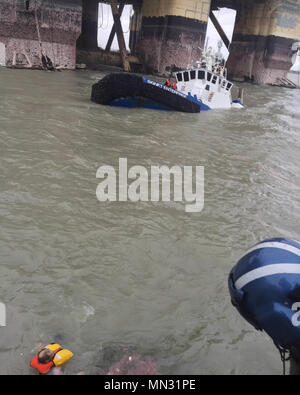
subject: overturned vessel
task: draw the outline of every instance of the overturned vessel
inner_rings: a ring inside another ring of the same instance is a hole
[[[161,110],[172,110],[193,113],[199,113],[201,109],[201,102],[196,99],[178,91],[167,87],[159,83],[139,76],[134,74],[114,73],[106,76],[92,87],[92,101],[99,104],[134,108],[138,107]]]
[[[233,83],[227,80],[227,71],[224,65],[216,59],[210,50],[203,53],[201,61],[195,62],[185,70],[176,71],[175,76],[177,85],[177,89],[173,89],[155,81],[132,74],[114,73],[106,76],[92,87],[92,100],[97,103],[108,105],[128,107],[140,107],[164,110],[173,110],[185,112],[195,113],[212,109],[220,109],[243,108],[243,91],[240,90],[237,100],[232,100],[232,93]]]

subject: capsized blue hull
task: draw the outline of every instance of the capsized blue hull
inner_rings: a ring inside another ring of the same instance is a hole
[[[173,111],[173,109],[162,104],[151,100],[140,97],[138,98],[121,98],[113,100],[110,104],[112,106],[118,107],[135,108],[143,108],[155,110],[168,111]]]
[[[198,113],[202,110],[205,111],[211,109],[196,98],[189,94],[187,95],[181,92],[165,86],[155,81],[132,74],[118,73],[114,73],[108,75],[97,83],[93,85],[92,92],[92,100],[97,103],[107,105],[131,108],[145,108],[157,110],[186,112],[191,113]]]

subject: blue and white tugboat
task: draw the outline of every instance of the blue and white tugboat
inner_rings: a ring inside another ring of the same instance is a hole
[[[244,108],[243,104],[242,91],[240,90],[237,100],[232,100],[232,93],[233,83],[227,80],[227,70],[209,48],[207,51],[203,51],[202,59],[194,63],[185,70],[177,71],[175,75],[177,85],[177,89],[173,89],[155,81],[133,74],[117,73],[109,74],[97,83],[93,85],[92,92],[92,100],[97,103],[101,104],[134,108],[138,107],[195,113],[212,109]]]
[[[202,60],[194,63],[187,69],[176,73],[177,89],[181,92],[192,96],[201,102],[201,110],[239,108],[243,108],[243,91],[239,90],[239,97],[235,100],[232,99],[232,93],[233,83],[227,80],[227,68],[221,64],[211,52],[211,47],[203,55]]]

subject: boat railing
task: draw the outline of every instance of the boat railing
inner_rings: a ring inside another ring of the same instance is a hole
[[[197,61],[187,66],[188,71],[189,70],[192,70],[205,69],[226,79],[227,79],[227,68],[221,64],[222,63],[217,62],[211,65],[209,65],[205,62],[207,61]]]

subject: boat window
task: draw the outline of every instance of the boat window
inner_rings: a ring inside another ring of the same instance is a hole
[[[210,85],[206,85],[205,89],[208,91],[210,90]]]
[[[194,80],[196,77],[196,72],[197,71],[194,70],[190,71],[190,76],[191,80]]]
[[[222,84],[222,88],[225,88],[226,84],[226,80],[223,80]]]
[[[177,75],[177,79],[179,83],[180,82],[183,80],[182,73],[178,73]]]
[[[212,79],[212,83],[215,84],[217,80],[217,76],[215,74]]]
[[[189,81],[189,73],[187,72],[182,73],[184,74],[184,81],[187,82]]]
[[[227,86],[226,90],[230,90],[231,86],[232,88],[232,83],[228,83]]]
[[[198,73],[198,79],[202,80],[205,79],[205,71],[203,70],[199,70]]]
[[[208,72],[207,73],[207,81],[211,81],[212,75],[212,73]]]

